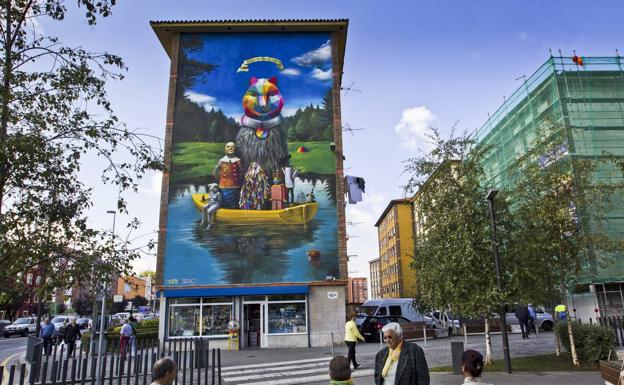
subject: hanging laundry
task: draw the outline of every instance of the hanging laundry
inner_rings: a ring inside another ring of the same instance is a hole
[[[355,204],[362,201],[362,193],[364,193],[365,185],[364,178],[357,177],[351,176],[346,176],[345,179],[346,185],[346,189],[348,196],[348,200],[349,204]]]

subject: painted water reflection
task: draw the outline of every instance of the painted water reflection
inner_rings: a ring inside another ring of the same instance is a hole
[[[188,185],[171,191],[167,232],[165,271],[165,285],[172,286],[222,284],[285,282],[302,282],[324,280],[327,275],[338,276],[338,266],[337,223],[335,201],[335,176],[296,179],[295,197],[301,192],[306,193],[313,189],[319,208],[315,218],[305,225],[216,225],[209,230],[200,226],[200,215],[191,199],[191,194],[205,192],[205,185]],[[312,249],[320,251],[320,258],[309,261],[307,253]],[[203,273],[200,277],[197,272]]]

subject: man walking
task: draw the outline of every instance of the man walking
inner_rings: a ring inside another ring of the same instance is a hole
[[[527,306],[523,305],[524,304],[519,304],[516,308],[515,314],[519,321],[523,339],[529,339],[529,312]]]
[[[70,324],[66,327],[65,332],[65,342],[67,346],[67,356],[68,358],[72,357],[72,353],[74,352],[76,340],[80,339],[81,333],[77,324],[76,323],[76,319],[72,317]]]
[[[132,336],[134,335],[132,326],[130,324],[128,319],[126,319],[120,331],[120,355],[122,359],[126,359],[127,350],[129,347]]]
[[[403,339],[401,326],[395,322],[390,322],[382,328],[383,336],[385,342],[387,346],[377,353],[375,360],[374,380],[376,385],[430,385],[430,380],[427,362],[422,348],[416,344],[405,341]]]
[[[529,303],[527,307],[529,315],[529,334],[531,330],[532,331],[534,332],[537,337],[537,318],[536,313],[531,303]]]
[[[49,318],[46,318],[43,326],[40,331],[40,336],[43,340],[43,346],[44,352],[46,356],[50,356],[51,352],[52,340],[55,330],[54,326],[51,322]]]

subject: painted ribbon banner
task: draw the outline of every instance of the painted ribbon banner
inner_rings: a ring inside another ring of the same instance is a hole
[[[249,70],[249,64],[250,64],[262,61],[271,62],[275,64],[280,71],[284,71],[284,67],[281,61],[278,59],[270,57],[256,57],[245,60],[238,69],[237,72],[248,72]]]

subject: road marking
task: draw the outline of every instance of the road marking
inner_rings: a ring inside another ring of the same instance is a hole
[[[8,357],[1,363],[0,364],[4,369],[3,380],[1,385],[6,385],[8,382],[10,373],[7,366],[6,365],[7,362],[14,358],[14,357],[19,355],[21,353],[16,353]]]
[[[235,366],[230,366],[222,368],[222,372],[240,369],[255,368],[267,367],[274,366],[281,364],[288,364],[286,365],[293,364],[313,362],[319,362],[328,361],[332,359],[332,357],[321,357],[323,358],[307,359],[291,361],[276,362],[260,364],[241,365]]]
[[[300,384],[316,382],[329,380],[329,374],[295,378],[275,379],[267,381],[255,382],[246,383],[245,385],[285,385]],[[370,369],[366,370],[358,370],[352,373],[352,378],[363,377],[370,376],[374,374],[374,370]],[[225,378],[225,379],[228,382],[233,380]]]
[[[327,362],[319,362],[317,363],[309,363],[292,365],[282,366],[276,366],[261,368],[251,368],[243,370],[236,370],[236,374],[256,373],[266,371],[276,370],[278,369],[282,370],[299,369],[308,368],[319,367],[324,369],[327,368]],[[224,367],[222,369],[222,373],[228,374]]]

